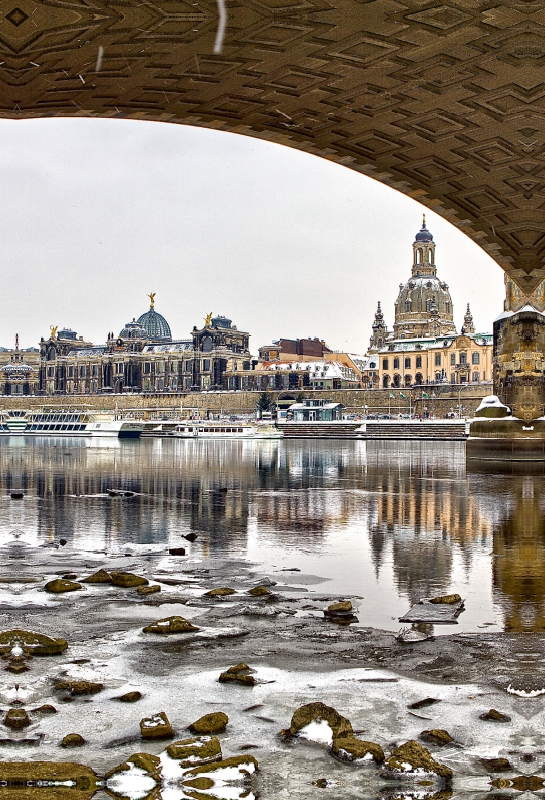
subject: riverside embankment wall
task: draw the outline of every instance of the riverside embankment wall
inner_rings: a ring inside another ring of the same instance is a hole
[[[116,408],[120,411],[132,410],[145,412],[145,416],[157,413],[182,410],[216,414],[223,413],[249,413],[255,410],[260,391],[237,391],[176,394],[130,394],[94,396],[82,395],[38,397],[34,396],[18,396],[0,397],[0,409],[33,409],[45,406],[58,408],[81,407],[91,410],[111,411]],[[268,391],[272,401],[289,397],[322,398],[341,403],[345,406],[345,413],[362,413],[366,405],[368,413],[407,413],[411,411],[443,418],[451,410],[460,411],[467,416],[472,415],[483,397],[492,393],[493,389],[491,383],[454,386],[440,385],[425,390],[429,397],[425,397],[421,389],[378,389],[368,390],[356,389],[313,391]]]

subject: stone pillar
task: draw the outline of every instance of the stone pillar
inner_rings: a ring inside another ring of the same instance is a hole
[[[517,312],[507,311],[494,322],[493,376],[494,382],[494,392],[507,407],[511,408],[512,415],[526,421],[534,420],[545,415],[545,316],[527,304]]]

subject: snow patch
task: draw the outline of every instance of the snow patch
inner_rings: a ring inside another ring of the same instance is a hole
[[[329,724],[324,720],[313,721],[299,731],[298,735],[302,738],[315,742],[331,746],[333,741],[333,732]]]

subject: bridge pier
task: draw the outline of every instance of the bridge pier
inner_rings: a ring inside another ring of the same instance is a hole
[[[534,461],[545,461],[545,296],[543,283],[531,296],[525,296],[518,290],[513,288],[507,278],[507,296],[504,312],[494,321],[493,338],[494,389],[498,402],[482,403],[471,426],[467,447],[467,459]]]

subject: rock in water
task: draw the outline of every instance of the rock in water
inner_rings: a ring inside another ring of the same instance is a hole
[[[118,700],[125,703],[131,703],[139,701],[143,697],[140,691],[135,690],[126,693],[114,699]]]
[[[420,737],[423,741],[440,746],[443,746],[454,741],[453,737],[444,729],[433,729],[429,730],[425,730],[421,732]]]
[[[183,538],[190,542],[195,542],[198,537],[197,533],[191,532],[183,536]]]
[[[457,603],[461,602],[462,598],[459,594],[452,594],[448,595],[444,595],[435,597],[430,599],[429,602],[435,604],[442,604],[453,605]]]
[[[174,556],[184,556],[186,555],[186,551],[184,547],[176,547],[172,548],[169,548],[168,553],[169,551],[169,555]]]
[[[486,721],[493,721],[503,723],[511,722],[511,718],[507,715],[494,709],[490,709],[488,712],[481,714],[479,718]]]
[[[142,585],[137,587],[137,593],[143,595],[148,595],[160,592],[162,588],[156,584],[154,585]]]
[[[410,740],[393,750],[385,760],[385,767],[382,774],[387,778],[408,778],[417,777],[422,778],[424,773],[441,777],[447,780],[451,779],[453,774],[450,769],[435,760],[428,749],[414,740]]]
[[[128,572],[111,572],[112,582],[115,586],[126,588],[134,588],[141,586],[148,585],[149,581],[145,578]]]
[[[200,630],[199,628],[193,625],[187,620],[180,616],[174,616],[162,619],[148,625],[143,628],[143,632],[149,633],[169,635],[171,634],[191,632]]]
[[[187,768],[209,763],[217,762],[222,760],[222,754],[219,740],[214,736],[202,736],[174,742],[167,747],[167,752],[170,757],[180,761],[180,766]]]
[[[222,712],[213,712],[203,716],[188,726],[191,731],[200,734],[215,734],[224,732],[229,721],[228,716]]]
[[[236,593],[235,590],[229,587],[219,587],[211,590],[205,593],[205,596],[213,597],[217,597],[228,596]]]
[[[377,763],[382,763],[384,760],[384,753],[382,748],[379,744],[372,742],[358,739],[353,735],[342,735],[334,738],[332,744],[332,751],[340,760],[351,761],[362,759],[372,759]]]
[[[112,575],[103,569],[98,570],[98,571],[87,577],[82,579],[82,582],[93,584],[101,584],[112,583]]]
[[[65,748],[76,747],[82,746],[86,743],[84,738],[80,734],[76,733],[69,733],[62,739],[61,746]]]
[[[142,719],[140,722],[140,728],[142,739],[160,739],[171,738],[175,735],[168,718],[164,712],[159,712],[159,713],[147,718]]]
[[[19,708],[12,708],[7,711],[2,723],[7,727],[13,730],[21,730],[27,727],[31,724],[30,719],[26,710]]]
[[[93,682],[85,680],[69,680],[57,681],[55,685],[55,690],[60,691],[65,691],[74,696],[79,696],[95,694],[103,690],[104,686],[101,682]]]
[[[297,709],[292,716],[291,724],[289,729],[282,731],[282,734],[294,736],[313,722],[319,723],[326,722],[330,728],[332,733],[332,741],[339,737],[349,737],[353,736],[353,729],[350,721],[338,713],[335,709],[320,702],[312,702]]]
[[[327,610],[332,613],[339,612],[352,612],[353,608],[351,601],[340,601],[329,605]]]
[[[258,770],[258,763],[256,758],[250,755],[241,755],[229,757],[223,760],[210,765],[204,765],[193,768],[186,773],[188,777],[192,775],[207,774],[213,779],[214,777],[214,772],[230,768],[237,768],[241,774],[240,777],[247,776]]]
[[[0,655],[8,655],[14,646],[18,645],[22,648],[25,654],[29,654],[33,656],[47,656],[60,654],[66,650],[68,645],[67,641],[63,639],[55,639],[45,635],[21,629],[12,629],[0,633]]]
[[[116,775],[120,775],[124,772],[131,771],[131,766],[133,766],[149,775],[159,784],[162,770],[160,757],[149,753],[137,753],[130,756],[127,761],[115,767],[107,772],[104,777],[108,780]]]
[[[249,590],[249,594],[253,596],[268,596],[273,595],[267,587],[263,585],[259,585]]]
[[[81,584],[70,580],[58,578],[51,581],[45,584],[45,591],[52,593],[60,593],[76,591],[82,588]]]
[[[223,683],[234,682],[247,686],[254,686],[256,682],[248,665],[244,663],[240,663],[221,673],[219,677],[219,682]]]
[[[479,760],[480,762],[488,772],[506,772],[512,770],[512,766],[507,758],[501,757],[496,758],[480,758]]]

